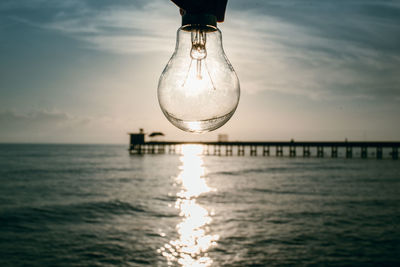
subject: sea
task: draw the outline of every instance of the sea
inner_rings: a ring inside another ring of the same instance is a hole
[[[203,155],[201,145],[183,145],[176,154],[148,155],[129,155],[126,145],[71,145],[3,144],[0,148],[0,266],[274,266],[400,266],[400,161],[391,159],[329,158],[226,156]]]

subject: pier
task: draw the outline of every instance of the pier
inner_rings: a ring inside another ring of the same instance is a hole
[[[390,158],[396,160],[399,158],[399,152],[400,142],[384,141],[283,141],[269,141],[257,142],[226,141],[222,142],[188,141],[153,141],[145,142],[144,133],[130,134],[130,145],[129,150],[130,154],[173,154],[180,153],[180,147],[183,145],[203,145],[203,155],[228,156],[262,156],[266,157],[270,156],[283,157],[315,157],[322,158],[326,157],[333,158],[360,158],[364,159],[371,158],[381,159],[386,158]]]

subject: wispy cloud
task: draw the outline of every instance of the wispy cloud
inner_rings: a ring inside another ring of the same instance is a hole
[[[171,32],[174,34],[177,25],[174,19],[177,14],[177,10],[171,8],[171,4],[166,1],[131,1],[99,2],[98,6],[91,1],[50,1],[35,1],[35,4],[22,2],[20,6],[13,4],[7,3],[0,5],[0,12],[7,14],[10,13],[9,18],[34,26],[64,34],[85,42],[87,47],[122,54],[130,53],[131,54],[156,51],[169,51],[172,49],[165,43],[170,43]]]
[[[336,3],[329,3],[318,1],[308,1],[308,4],[291,1],[270,1],[264,4],[243,6],[235,6],[230,15],[235,18],[224,30],[234,53],[233,60],[238,62],[243,86],[251,92],[270,90],[292,94],[306,95],[312,98],[388,98],[400,95],[400,40],[395,33],[400,31],[400,18],[394,15],[399,12],[399,5],[386,7],[389,4],[374,4],[378,7],[392,10],[392,16],[369,11],[369,3],[349,1]]]
[[[255,93],[266,90],[290,94],[306,95],[314,99],[338,97],[363,98],[385,98],[394,99],[400,95],[400,36],[400,5],[395,1],[316,1],[287,1],[229,1],[226,23],[221,25],[228,54],[240,74],[243,92]],[[168,1],[155,0],[149,1],[54,1],[36,0],[32,1],[23,1],[19,5],[7,1],[0,5],[0,10],[14,10],[13,16],[33,25],[64,34],[82,41],[86,47],[118,54],[138,54],[146,52],[161,52],[170,54],[175,40],[175,30],[178,26],[177,9]]]
[[[68,113],[56,110],[34,110],[30,112],[22,113],[10,110],[0,111],[0,139],[3,142],[41,142],[45,143],[50,142],[88,143],[105,142],[125,142],[125,132],[120,131],[124,128],[124,123],[115,118],[107,117],[89,117],[72,115]]]

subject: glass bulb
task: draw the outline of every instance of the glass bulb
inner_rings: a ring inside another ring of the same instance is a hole
[[[164,114],[171,123],[177,127],[185,131],[199,133],[212,131],[222,126],[231,118],[237,107],[240,95],[240,85],[236,74],[228,59],[223,51],[221,33],[218,28],[213,26],[197,25],[187,25],[180,27],[177,33],[177,41],[175,51],[161,75],[158,86],[158,98],[160,106]]]

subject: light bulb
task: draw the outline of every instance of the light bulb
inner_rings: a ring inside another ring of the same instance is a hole
[[[216,19],[211,16],[196,16],[193,21],[193,16],[189,18],[189,22],[202,22],[198,24],[186,23],[178,29],[176,47],[172,56],[160,77],[158,87],[158,98],[161,109],[168,120],[177,127],[185,131],[199,133],[212,131],[222,126],[231,118],[237,107],[240,95],[240,87],[238,78],[223,50],[221,32],[216,26]]]

